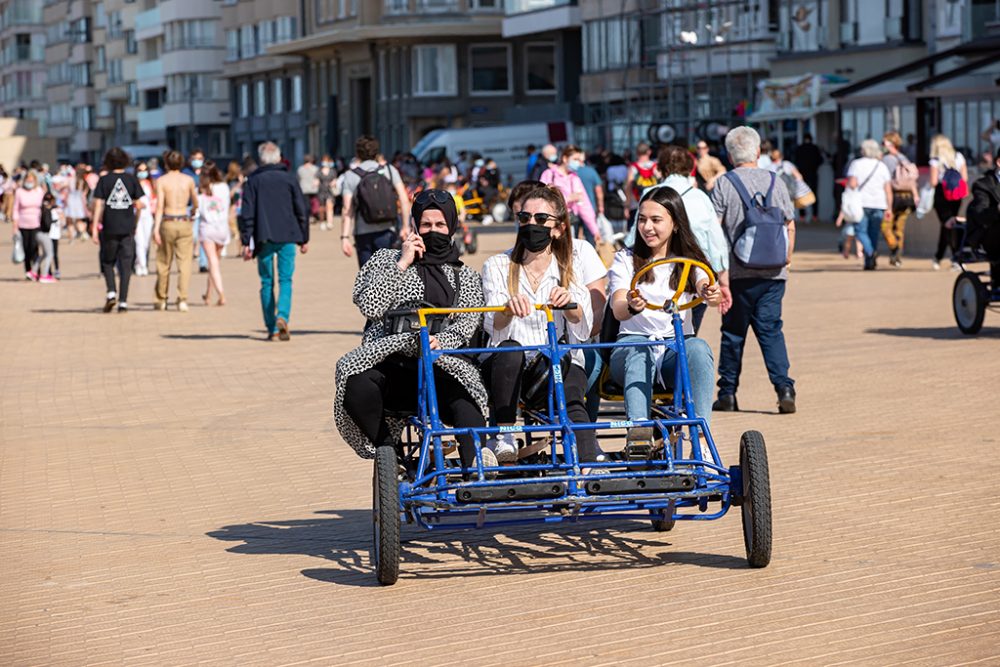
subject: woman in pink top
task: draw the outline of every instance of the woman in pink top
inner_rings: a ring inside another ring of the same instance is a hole
[[[559,161],[553,164],[541,175],[540,179],[543,183],[557,187],[563,193],[573,224],[573,233],[578,236],[582,225],[584,237],[592,245],[602,240],[596,220],[595,212],[581,180],[570,165],[570,159],[575,153],[580,153],[581,149],[573,145],[563,148]]]
[[[38,281],[38,276],[33,269],[33,265],[37,252],[36,232],[41,226],[42,203],[45,193],[44,188],[40,187],[37,172],[30,170],[14,193],[13,220],[16,227],[20,232],[25,253],[25,278],[34,281]]]

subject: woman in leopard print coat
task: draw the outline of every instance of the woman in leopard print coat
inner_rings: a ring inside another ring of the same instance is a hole
[[[378,444],[397,442],[404,425],[404,420],[385,417],[384,411],[416,410],[416,361],[419,345],[418,333],[409,332],[394,334],[387,331],[383,319],[388,311],[415,307],[422,302],[449,307],[473,308],[484,306],[481,278],[478,273],[460,262],[450,238],[458,222],[453,198],[447,192],[432,190],[420,194],[414,202],[413,217],[420,234],[410,234],[401,250],[385,249],[378,251],[362,268],[355,281],[352,298],[368,321],[360,346],[344,355],[336,365],[335,421],[341,435],[361,458],[373,458]],[[488,398],[478,367],[463,357],[444,355],[435,361],[435,379],[442,421],[458,426],[484,426]],[[450,318],[433,338],[441,348],[459,348],[467,345],[481,324],[481,315],[464,314]],[[464,436],[461,450],[463,462],[467,466],[474,455],[470,437]],[[430,231],[427,218],[436,218],[439,232]],[[377,431],[380,442],[373,442],[371,435]]]

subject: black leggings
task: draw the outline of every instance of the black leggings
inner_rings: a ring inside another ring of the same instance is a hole
[[[518,401],[521,397],[521,379],[525,366],[525,354],[521,352],[499,352],[490,356],[486,363],[485,373],[488,377],[491,400],[491,418],[497,424],[511,424],[516,421]],[[573,423],[591,423],[586,407],[587,375],[582,367],[570,363],[563,380],[568,415]],[[575,431],[580,460],[585,461],[595,461],[600,453],[595,431]],[[545,400],[548,387],[546,382],[540,396],[523,396],[524,400],[530,405]],[[510,340],[502,342],[498,347],[519,347],[520,343]],[[544,365],[548,368],[548,360],[543,360]]]
[[[135,243],[133,234],[113,234],[101,232],[99,237],[100,243],[100,266],[105,279],[108,292],[117,292],[118,302],[127,302],[129,283],[135,258]],[[115,280],[115,266],[118,265],[120,288],[116,291]]]
[[[34,269],[33,264],[38,253],[38,245],[36,237],[37,229],[21,229],[20,233],[23,243],[25,272],[30,274]]]
[[[958,215],[962,201],[950,201],[945,199],[943,189],[940,184],[935,188],[934,201],[934,209],[939,219],[940,227],[937,248],[934,256],[935,260],[940,261],[948,250],[956,251],[960,249],[955,247],[956,242],[954,229],[945,228],[945,223],[951,218]]]
[[[417,408],[418,374],[416,359],[397,355],[393,355],[373,368],[348,378],[345,390],[344,409],[376,447],[382,444],[391,444],[384,411],[413,413]],[[485,421],[478,406],[461,384],[449,374],[435,367],[435,384],[441,421],[456,428],[485,427]],[[471,435],[457,435],[462,465],[467,468],[474,465],[475,457],[474,441]]]

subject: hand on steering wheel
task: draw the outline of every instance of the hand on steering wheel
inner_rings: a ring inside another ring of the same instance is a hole
[[[705,300],[701,295],[682,305],[677,305],[687,286],[689,275],[692,267],[698,267],[708,275],[708,288],[716,284],[714,273],[711,268],[704,264],[695,260],[677,257],[658,260],[649,263],[644,266],[633,276],[628,294],[630,306],[635,298],[637,302],[642,301],[645,309],[654,310],[663,310],[669,304],[678,311],[690,309],[700,304]],[[679,264],[683,265],[677,289],[672,297],[662,304],[649,303],[639,293],[637,287],[640,279],[649,271],[660,265]],[[640,309],[635,305],[636,310]]]

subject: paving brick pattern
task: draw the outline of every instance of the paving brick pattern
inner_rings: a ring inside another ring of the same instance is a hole
[[[96,251],[89,243],[62,247],[65,278],[59,286],[25,284],[10,264],[0,280],[0,388],[0,665],[364,664],[383,665],[1000,664],[1000,465],[996,460],[1000,406],[1000,315],[992,314],[979,338],[960,337],[949,312],[953,275],[914,259],[901,270],[866,274],[829,252],[800,252],[786,299],[786,329],[799,395],[799,414],[779,417],[756,344],[749,344],[739,399],[745,413],[715,416],[713,426],[724,457],[734,459],[740,432],[759,428],[767,437],[775,506],[774,559],[766,570],[746,568],[739,515],[655,534],[641,521],[464,533],[405,530],[403,576],[394,588],[376,587],[368,559],[371,467],[344,445],[330,422],[334,363],[357,342],[362,321],[349,299],[355,264],[339,255],[336,234],[326,234],[298,261],[290,343],[264,343],[254,268],[233,258],[224,261],[229,306],[153,313],[153,277],[134,279],[130,315],[102,315]],[[834,243],[829,233],[804,230],[801,243],[822,249]],[[492,234],[482,239],[483,253],[499,250],[508,237]],[[704,331],[716,350],[718,316],[709,313]],[[198,295],[205,276],[195,276],[191,292]]]

